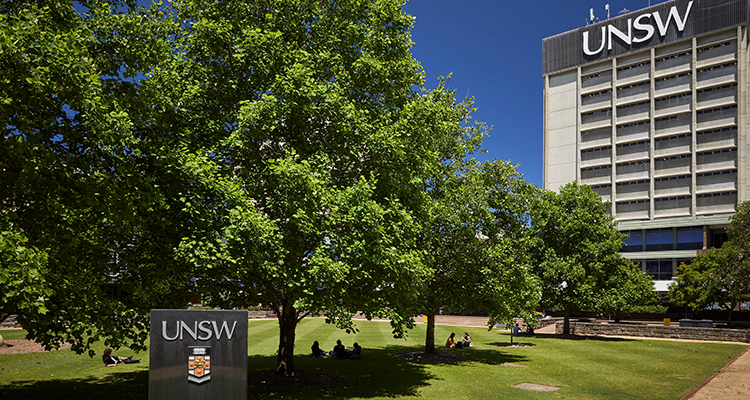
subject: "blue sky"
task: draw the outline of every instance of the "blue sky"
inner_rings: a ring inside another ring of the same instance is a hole
[[[610,3],[610,16],[615,18],[622,9],[634,11],[665,1],[631,0],[534,0],[518,1],[496,0],[410,0],[403,9],[417,18],[412,35],[415,45],[412,51],[413,57],[420,62],[425,70],[428,87],[434,87],[439,76],[453,73],[448,88],[456,90],[457,97],[474,96],[478,110],[474,118],[495,127],[483,144],[489,153],[476,157],[481,160],[496,158],[520,163],[519,169],[530,183],[542,186],[543,115],[542,39],[586,25],[590,7],[601,21],[606,19],[605,4]]]

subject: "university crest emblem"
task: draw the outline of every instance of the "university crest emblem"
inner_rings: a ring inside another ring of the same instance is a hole
[[[193,347],[189,347],[188,366],[188,380],[192,382],[200,384],[210,380],[210,371],[211,367],[210,354],[210,347]]]

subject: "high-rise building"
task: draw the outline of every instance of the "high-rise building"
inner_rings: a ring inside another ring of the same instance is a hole
[[[655,281],[657,290],[664,291],[676,275],[679,264],[714,246],[718,247],[726,239],[725,228],[739,203],[750,199],[750,161],[748,155],[750,77],[748,73],[748,0],[673,0],[543,39],[544,112],[544,188],[554,190],[573,180],[589,185],[604,199],[611,202],[611,213],[619,222],[619,229],[629,234],[622,251],[624,256],[639,264]]]

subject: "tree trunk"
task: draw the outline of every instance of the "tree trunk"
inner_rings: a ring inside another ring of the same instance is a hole
[[[732,327],[732,313],[735,306],[735,304],[731,304],[729,309],[728,312],[727,323],[727,327]]]
[[[294,376],[295,371],[294,362],[294,351],[295,333],[297,322],[296,310],[288,303],[277,312],[280,330],[280,334],[279,347],[277,357],[277,366],[275,372],[277,374],[283,374],[287,376]]]
[[[569,335],[570,333],[570,310],[566,309],[564,313],[564,318],[563,335]]]
[[[425,316],[427,320],[426,336],[425,347],[425,353],[430,354],[435,354],[435,339],[434,335],[435,327],[435,315],[433,311],[433,313],[427,314]]]
[[[616,323],[620,323],[621,322],[620,313],[618,312],[615,313],[615,318],[614,322]]]
[[[2,314],[0,314],[0,323],[4,322],[9,316],[11,314],[4,313]],[[5,346],[4,339],[0,333],[0,347],[1,347]]]

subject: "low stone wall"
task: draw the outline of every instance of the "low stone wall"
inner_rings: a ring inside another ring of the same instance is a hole
[[[273,311],[248,311],[248,318],[251,319],[276,318],[276,313]]]
[[[0,328],[7,329],[17,328],[21,328],[21,326],[16,320],[16,315],[10,315],[10,316],[0,323]]]
[[[624,336],[647,337],[679,339],[721,341],[741,342],[750,343],[750,330],[740,329],[704,328],[634,324],[594,323],[574,322],[570,321],[570,333],[585,336]],[[556,325],[556,334],[562,334],[563,328],[563,321],[558,321]]]
[[[553,324],[558,320],[554,318],[550,318],[548,319],[537,319],[536,321],[538,325],[535,329],[539,329]],[[523,331],[526,331],[527,325],[523,318],[513,318],[513,324],[519,324],[519,328]]]

